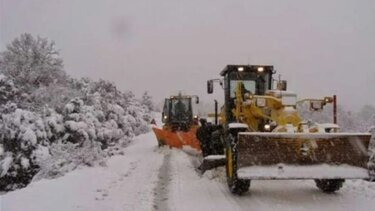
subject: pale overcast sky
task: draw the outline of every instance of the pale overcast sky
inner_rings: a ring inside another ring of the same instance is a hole
[[[132,1],[120,0],[0,0],[0,50],[4,50],[7,43],[22,33],[26,32],[55,40],[64,60],[66,71],[73,76],[80,77],[102,78],[115,82],[121,89],[133,91],[139,96],[147,89],[157,102],[168,95],[182,90],[188,93],[200,95],[202,100],[208,101],[223,95],[221,89],[216,89],[216,95],[208,97],[206,93],[206,79],[217,78],[226,64],[273,64],[281,76],[287,80],[289,89],[298,93],[301,97],[337,94],[341,103],[350,108],[357,108],[364,104],[375,104],[375,0],[317,0],[311,1],[291,0],[275,1],[255,0],[158,0],[136,0]]]

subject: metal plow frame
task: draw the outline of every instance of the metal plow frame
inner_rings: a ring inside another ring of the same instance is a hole
[[[236,146],[237,156],[237,174],[239,179],[370,179],[368,167],[369,155],[368,147],[372,135],[368,133],[270,133],[248,132],[242,132],[238,134],[238,141]]]

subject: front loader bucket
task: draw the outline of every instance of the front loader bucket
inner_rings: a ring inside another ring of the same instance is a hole
[[[238,178],[245,179],[369,179],[369,174],[368,167],[369,155],[368,148],[371,135],[366,133],[268,133],[244,132],[238,134],[238,142],[236,147],[237,155],[237,172]]]
[[[173,132],[168,130],[162,129],[155,127],[152,128],[155,134],[159,144],[159,146],[166,145],[176,148],[181,148],[184,146],[189,146],[199,151],[201,150],[199,141],[196,137],[196,128],[192,127],[191,129],[186,132],[182,131],[175,131]]]

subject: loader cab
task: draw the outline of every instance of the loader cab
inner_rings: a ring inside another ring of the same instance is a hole
[[[191,96],[182,96],[178,95],[180,96],[171,96],[170,98],[166,98],[164,104],[162,116],[162,120],[164,124],[170,126],[174,129],[179,130],[186,130],[190,127],[193,122],[193,117],[192,100]]]
[[[243,89],[240,93],[248,93],[254,95],[264,95],[267,90],[271,90],[273,83],[272,76],[275,72],[273,66],[261,65],[228,65],[221,71],[220,75],[224,77],[222,81],[225,95],[225,115],[229,123],[235,121],[234,117],[231,111],[234,107],[234,99],[236,94],[235,91],[238,84],[240,81]],[[207,82],[208,88],[208,93],[212,93],[213,89],[213,79]]]

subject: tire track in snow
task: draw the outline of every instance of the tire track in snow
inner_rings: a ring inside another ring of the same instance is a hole
[[[124,185],[124,181],[129,177],[130,177],[137,167],[139,162],[139,160],[137,160],[129,163],[129,169],[126,170],[126,172],[119,172],[117,176],[112,179],[111,180],[107,186],[103,188],[100,188],[96,189],[97,195],[95,198],[95,200],[99,201],[107,199],[111,195],[111,191],[116,188],[120,188],[121,185]]]
[[[168,204],[168,187],[172,177],[171,175],[170,164],[170,160],[171,154],[166,154],[164,158],[163,163],[160,168],[159,171],[158,177],[159,179],[154,190],[154,204],[153,206],[154,210],[163,211],[169,211],[170,210]]]

